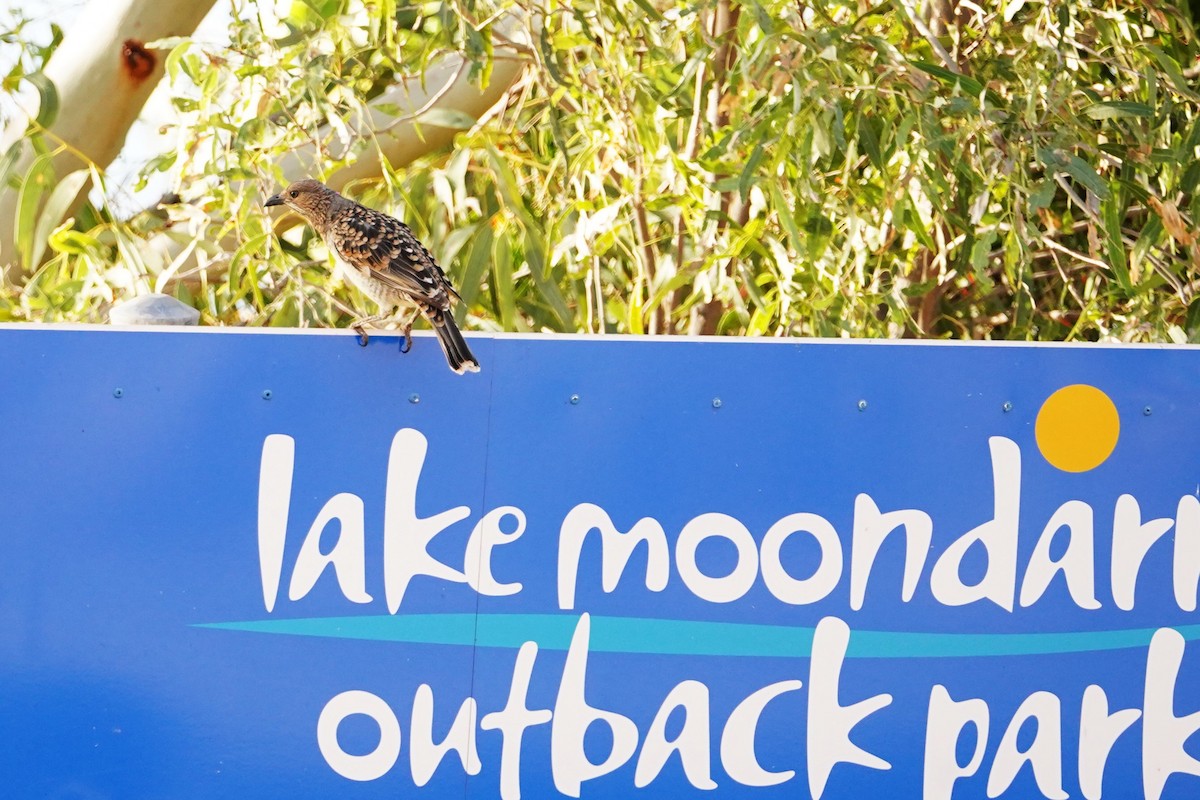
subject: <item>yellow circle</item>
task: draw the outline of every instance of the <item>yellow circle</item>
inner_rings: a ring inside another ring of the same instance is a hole
[[[1036,419],[1035,430],[1036,441],[1043,456],[1050,464],[1063,471],[1075,473],[1088,471],[1102,464],[1111,454],[1117,443],[1120,425],[1117,410],[1110,398],[1100,390],[1087,384],[1075,384],[1058,389],[1043,404]]]

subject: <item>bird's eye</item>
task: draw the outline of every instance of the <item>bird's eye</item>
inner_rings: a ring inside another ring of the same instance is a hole
[[[298,195],[298,191],[294,190],[289,193],[291,198],[295,199]]]

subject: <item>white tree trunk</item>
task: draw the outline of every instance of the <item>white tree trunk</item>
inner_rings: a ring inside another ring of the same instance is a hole
[[[358,161],[329,176],[328,184],[336,190],[354,181],[382,175],[380,153],[392,168],[399,168],[427,153],[445,146],[451,141],[457,130],[406,120],[411,116],[430,108],[460,112],[474,119],[481,119],[499,102],[518,79],[529,62],[513,49],[497,45],[494,51],[495,59],[489,85],[482,89],[468,81],[469,66],[461,56],[450,56],[428,67],[423,76],[405,76],[372,102],[376,104],[393,104],[401,111],[398,118],[376,111],[371,112],[368,127],[379,143],[379,150],[370,147]],[[317,157],[313,146],[308,146],[290,153],[281,160],[280,166],[286,179],[292,181],[311,176]]]
[[[92,0],[82,18],[74,25],[45,70],[59,91],[61,110],[50,132],[105,167],[118,155],[128,131],[163,73],[161,54],[155,54],[151,63],[124,45],[129,39],[140,42],[192,33],[216,0]],[[423,75],[402,78],[372,102],[399,108],[399,118],[373,110],[360,136],[374,136],[380,148],[369,148],[356,162],[327,177],[326,182],[338,190],[352,181],[382,176],[381,156],[394,169],[450,142],[457,131],[418,119],[430,109],[458,112],[482,120],[506,95],[529,64],[530,33],[538,30],[541,20],[514,12],[497,24],[493,67],[488,86],[481,88],[467,79],[470,65],[462,56],[451,55],[429,66]],[[171,266],[158,282],[160,289],[173,277],[197,266],[197,251],[172,235],[161,234],[145,243],[147,259]],[[0,265],[15,265],[14,224],[16,192],[0,192]],[[279,165],[287,182],[313,175],[320,156],[310,144],[286,155]],[[58,176],[83,166],[75,155],[66,153],[55,159]],[[0,148],[23,135],[27,121],[19,120],[0,136]],[[236,248],[237,242],[231,237],[216,244],[227,253]],[[24,277],[18,267],[9,269],[8,278],[19,283]],[[130,67],[148,67],[145,77],[135,78]]]
[[[59,111],[48,136],[51,149],[61,140],[103,168],[116,158],[132,125],[163,73],[163,54],[143,49],[144,42],[193,33],[216,0],[92,0],[72,25],[44,71],[59,93]],[[15,262],[14,221],[17,192],[0,192],[0,264]],[[24,135],[28,119],[16,119],[0,138],[0,153]],[[85,166],[74,153],[64,152],[54,159],[55,173],[60,176]],[[17,168],[19,174],[30,164],[32,153],[27,152]]]
[[[399,110],[396,117],[373,110],[359,136],[375,138],[380,148],[370,148],[355,162],[326,177],[325,184],[339,190],[351,182],[382,176],[381,155],[394,170],[450,142],[458,131],[410,119],[432,109],[458,112],[482,121],[512,89],[531,62],[529,44],[541,24],[540,16],[528,20],[516,11],[497,24],[493,67],[488,86],[481,88],[468,80],[470,63],[462,56],[451,55],[429,66],[422,76],[404,76],[371,103],[392,104]],[[228,266],[226,257],[211,259],[173,234],[160,234],[147,242],[146,257],[163,269],[155,283],[155,291],[165,292],[176,279],[190,280],[202,269],[212,280]],[[316,176],[320,156],[311,143],[287,154],[279,161],[285,183]],[[240,245],[232,231],[216,247],[226,256]],[[298,215],[281,213],[277,233],[302,222]]]

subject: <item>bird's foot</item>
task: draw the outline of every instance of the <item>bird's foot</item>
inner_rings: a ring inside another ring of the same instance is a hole
[[[365,317],[357,320],[352,323],[350,327],[358,334],[360,347],[366,347],[370,339],[365,326],[378,321],[378,317]]]
[[[411,323],[404,326],[403,331],[404,342],[400,349],[401,354],[407,354],[411,349],[412,343],[411,330],[412,326]]]

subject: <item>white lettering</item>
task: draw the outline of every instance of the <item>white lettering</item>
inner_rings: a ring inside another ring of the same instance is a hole
[[[533,666],[538,649],[535,642],[524,642],[518,653],[505,709],[484,715],[480,724],[481,730],[499,730],[502,736],[500,780],[500,796],[502,800],[520,800],[520,762],[523,736],[526,729],[535,725],[544,724],[551,720],[552,712],[547,709],[530,710],[526,705]]]
[[[755,541],[746,526],[734,517],[720,513],[705,513],[694,518],[686,524],[680,533],[676,545],[676,563],[680,576],[691,592],[698,597],[712,603],[728,603],[738,600],[748,592],[756,580],[758,571],[758,553]],[[736,547],[737,561],[730,574],[716,577],[702,573],[696,562],[696,552],[701,542],[714,537],[724,538]]]
[[[909,602],[912,598],[923,570],[932,539],[932,519],[926,512],[910,509],[894,511],[883,514],[870,496],[860,493],[855,500],[850,586],[850,605],[853,610],[861,610],[864,602],[868,580],[876,558],[883,543],[892,532],[901,526],[905,528],[906,553],[902,592],[903,602]]]
[[[582,614],[570,644],[555,704],[551,734],[551,759],[554,783],[559,792],[578,799],[582,783],[612,772],[628,761],[637,748],[639,734],[635,723],[623,715],[589,706],[585,698],[585,684],[590,628],[589,614]],[[610,729],[613,744],[608,755],[599,765],[591,762],[584,750],[584,736],[592,723],[602,723]]]
[[[571,509],[564,520],[560,530],[558,564],[558,603],[562,610],[574,609],[577,573],[584,540],[590,531],[597,530],[601,533],[602,557],[602,585],[606,594],[614,591],[635,548],[641,542],[646,542],[647,558],[646,587],[652,591],[662,591],[667,585],[669,574],[669,550],[662,526],[652,518],[642,518],[626,534],[617,530],[608,514],[596,504],[582,503]]]
[[[1174,555],[1174,591],[1177,604],[1182,610],[1190,612],[1196,610],[1198,585],[1200,581],[1200,499],[1192,495],[1184,495],[1180,499],[1177,507]]]
[[[427,450],[427,440],[418,430],[402,428],[394,437],[389,454],[386,488],[384,530],[384,582],[389,612],[396,613],[412,578],[422,575],[460,583],[467,581],[464,574],[434,559],[427,550],[431,540],[449,526],[468,517],[469,509],[465,506],[459,506],[424,519],[416,515],[416,491]]]
[[[663,701],[645,737],[636,767],[635,786],[642,789],[656,778],[672,754],[678,752],[685,775],[692,786],[705,790],[715,789],[717,785],[710,777],[709,691],[707,685],[690,679],[675,686]],[[684,724],[675,739],[666,739],[666,726],[671,713],[680,708],[684,714]]]
[[[319,749],[329,766],[338,774],[348,779],[362,782],[375,780],[387,773],[394,765],[399,756],[401,744],[401,732],[398,720],[389,705],[381,698],[367,691],[353,690],[339,693],[325,705],[318,719],[317,736]],[[343,720],[357,713],[370,717],[379,727],[379,742],[372,752],[362,755],[352,755],[345,752],[338,742],[338,728]]]
[[[1061,714],[1059,697],[1049,692],[1041,691],[1028,696],[1017,710],[1002,737],[988,777],[987,792],[989,798],[999,797],[1010,787],[1024,763],[1029,762],[1039,790],[1048,800],[1065,800],[1068,796],[1062,787],[1061,740]],[[1027,750],[1018,750],[1017,739],[1021,728],[1027,719],[1035,719],[1037,730],[1033,741]]]
[[[1012,611],[1015,593],[1021,469],[1020,450],[1016,443],[1004,437],[991,437],[989,441],[993,474],[994,507],[992,519],[971,530],[950,545],[936,561],[931,576],[931,590],[938,601],[947,606],[961,606],[983,599],[990,600],[1006,610]],[[984,576],[976,585],[965,585],[961,578],[961,564],[968,550],[975,544],[982,545],[987,555],[987,566]]]
[[[762,542],[761,563],[762,574],[767,587],[776,598],[788,604],[797,605],[811,604],[825,598],[836,586],[841,577],[843,566],[843,556],[838,536],[831,523],[816,514],[796,513],[782,518],[769,529]],[[816,540],[821,552],[819,565],[812,575],[805,579],[796,579],[785,570],[781,561],[781,550],[784,543],[790,536],[801,531],[809,533]]]
[[[293,572],[288,595],[290,600],[297,601],[309,593],[326,567],[332,564],[341,591],[348,600],[357,603],[369,603],[372,599],[365,589],[365,545],[363,501],[358,496],[348,493],[338,493],[326,503],[311,526],[302,544]],[[320,540],[325,529],[334,518],[340,523],[337,541],[327,554],[321,552]]]
[[[774,683],[756,691],[739,703],[729,717],[723,731],[720,746],[721,765],[732,780],[742,785],[760,787],[776,785],[792,779],[796,775],[794,770],[771,772],[762,768],[757,759],[754,746],[755,734],[760,716],[769,702],[783,693],[801,689],[803,683],[797,679]]]
[[[504,596],[519,593],[522,588],[521,582],[499,583],[493,575],[491,567],[491,553],[494,548],[520,538],[526,530],[526,516],[522,510],[513,506],[503,506],[489,512],[476,524],[467,545],[464,570],[469,586],[478,593],[490,596]],[[500,524],[507,515],[516,519],[516,528],[510,533],[501,529]]]
[[[1200,710],[1177,718],[1174,711],[1175,689],[1184,652],[1184,640],[1181,634],[1173,629],[1164,628],[1156,631],[1152,638],[1147,659],[1143,706],[1143,785],[1146,800],[1158,800],[1169,777],[1176,772],[1200,776],[1200,762],[1185,751],[1185,743],[1200,727]]]
[[[427,784],[449,751],[455,750],[467,775],[477,775],[481,770],[481,764],[475,744],[474,732],[477,716],[476,700],[470,696],[462,703],[447,735],[441,743],[434,743],[432,731],[434,700],[432,688],[427,684],[421,684],[415,694],[411,720],[410,765],[415,785],[421,787]]]
[[[877,695],[846,706],[841,706],[838,698],[841,668],[849,642],[850,631],[845,621],[827,616],[818,623],[814,636],[810,666],[809,697],[807,719],[807,761],[810,792],[815,800],[820,800],[833,767],[839,763],[855,764],[886,771],[892,766],[883,759],[860,748],[850,740],[850,733],[863,719],[893,702],[890,694]]]
[[[1113,746],[1122,733],[1141,717],[1141,711],[1136,709],[1124,709],[1110,714],[1107,696],[1101,687],[1090,684],[1084,691],[1081,712],[1078,773],[1081,792],[1087,800],[1101,800],[1103,777],[1107,760]]]
[[[955,783],[961,778],[973,776],[981,766],[986,749],[989,726],[989,709],[985,700],[974,698],[954,702],[945,687],[939,684],[932,689],[928,708],[924,760],[923,800],[951,800]],[[959,764],[956,755],[958,741],[967,725],[974,725],[976,739],[974,752],[966,765]]]
[[[1123,494],[1116,501],[1114,512],[1112,554],[1111,559],[1111,589],[1116,606],[1124,611],[1134,609],[1136,582],[1141,565],[1149,549],[1172,527],[1173,521],[1167,518],[1153,519],[1142,524],[1139,503],[1131,495]]]
[[[1022,607],[1029,607],[1038,600],[1048,587],[1056,573],[1062,571],[1073,601],[1081,608],[1094,610],[1102,606],[1095,598],[1094,577],[1094,546],[1093,513],[1091,507],[1085,503],[1073,500],[1062,504],[1047,523],[1036,545],[1026,570],[1021,589],[1020,602]],[[1051,543],[1059,531],[1064,528],[1068,531],[1068,545],[1061,559],[1055,561],[1050,558]]]
[[[286,537],[294,466],[295,443],[292,437],[280,434],[271,434],[264,440],[261,458],[258,503],[258,546],[262,587],[265,607],[268,613],[272,612],[278,595]]]

